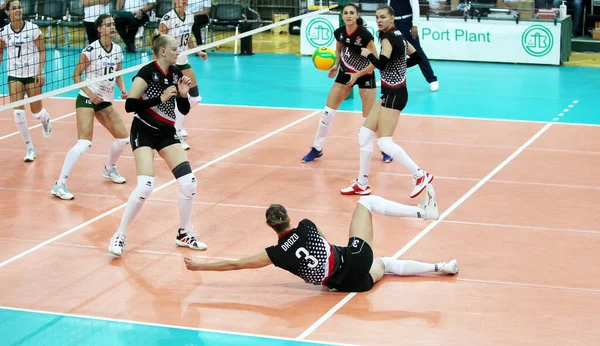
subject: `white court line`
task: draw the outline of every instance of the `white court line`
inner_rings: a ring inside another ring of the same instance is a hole
[[[566,232],[578,233],[595,234],[600,234],[600,230],[591,230],[569,229],[562,228],[540,227],[534,226],[516,225],[506,224],[484,223],[477,222],[459,221],[451,221],[445,220],[444,223],[453,224],[459,224],[479,226],[495,227],[508,228],[513,228],[530,230],[535,231],[543,231]]]
[[[580,288],[574,287],[560,286],[548,285],[532,284],[511,282],[497,281],[485,280],[469,279],[465,279],[457,278],[457,281],[476,283],[513,286],[525,287],[534,288],[549,289],[564,290],[581,292],[592,293],[600,293],[600,290],[596,289]]]
[[[73,112],[69,113],[60,117],[51,119],[50,122],[52,123],[65,118],[73,115],[77,113],[76,112]],[[13,136],[19,134],[19,132],[17,131],[4,136],[0,137],[0,140],[2,140]],[[29,130],[31,130],[38,127],[41,127],[41,123],[38,124],[30,127],[29,126]]]
[[[113,322],[155,327],[166,328],[171,328],[181,330],[197,331],[202,332],[230,335],[250,337],[288,341],[293,341],[305,343],[309,345],[313,343],[319,343],[327,345],[340,345],[340,343],[333,343],[315,340],[307,341],[297,340],[290,338],[281,337],[259,334],[225,331],[202,328],[195,328],[173,325],[152,323],[109,318],[90,316],[75,314],[52,312],[30,309],[26,309],[4,306],[0,306],[0,309],[23,312],[35,313],[47,315],[51,315],[63,317],[78,318],[89,320],[95,320],[109,322]],[[343,344],[347,346],[352,344]]]
[[[545,132],[554,124],[552,123],[546,123],[546,125],[535,134],[527,141],[507,158],[482,179],[472,188],[447,209],[445,212],[440,215],[439,219],[431,223],[392,257],[394,258],[398,258],[413,246],[458,207],[467,199],[471,196],[495,175],[522,152]],[[303,340],[326,321],[356,295],[356,292],[350,293],[341,301],[328,311],[318,320],[297,337],[298,340]]]
[[[535,120],[504,119],[502,118],[486,118],[462,116],[450,115],[424,114],[410,113],[403,113],[402,116],[427,117],[457,119],[470,120],[495,121],[508,122],[542,124],[547,124],[547,121]],[[223,104],[200,103],[199,106],[231,107],[234,108],[247,108],[270,109],[301,111],[316,111],[320,112],[324,111],[321,109],[298,107],[270,106],[243,105]],[[556,125],[586,126],[591,127],[600,127],[600,124],[572,123],[556,123]],[[338,110],[339,112],[362,114],[362,111],[344,110]],[[56,96],[50,98],[65,99],[75,99],[72,97],[60,97]],[[114,102],[123,102],[125,100],[115,99]]]
[[[85,227],[125,207],[127,203],[124,203],[116,207],[81,224],[52,238],[45,241],[31,248],[0,263],[0,268],[29,254],[37,250]],[[194,173],[204,169],[237,153],[246,149],[271,137],[303,121],[312,117],[320,112],[313,112],[307,115],[265,135],[225,154],[193,170]],[[153,191],[159,191],[173,184],[178,180],[174,179],[155,188]]]

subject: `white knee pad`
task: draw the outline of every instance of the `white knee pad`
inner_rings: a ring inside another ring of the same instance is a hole
[[[338,111],[329,107],[325,107],[325,108],[321,116],[320,121],[324,126],[330,127],[337,112]]]
[[[39,119],[46,119],[44,118],[49,117],[49,113],[44,109],[46,108],[42,108],[40,112],[38,113],[34,113],[32,114],[34,118]]]
[[[15,124],[21,124],[26,123],[26,114],[25,110],[15,109],[13,112],[15,122],[17,123]]]
[[[373,144],[372,140],[375,135],[375,132],[363,126],[362,126],[359,131],[358,138],[358,142],[360,147],[360,151],[374,152],[373,151]]]
[[[189,173],[177,179],[180,187],[179,192],[180,197],[187,199],[192,199],[196,193],[197,189],[197,181],[193,173]]]
[[[189,98],[190,106],[193,107],[200,103],[202,99],[203,98],[199,95],[197,96],[190,96]]]
[[[76,150],[77,151],[82,155],[92,146],[92,142],[88,140],[86,140],[80,139],[72,149]]]
[[[154,187],[154,177],[150,176],[137,176],[138,182],[136,187],[131,196],[136,202],[141,203],[148,199],[152,192]]]
[[[393,138],[391,137],[382,137],[378,139],[377,143],[380,150],[388,155],[393,158],[395,155],[397,151],[398,145],[393,142]]]
[[[119,148],[123,148],[127,146],[130,142],[129,136],[125,138],[117,138],[116,137],[115,142],[119,147]]]
[[[385,210],[385,205],[383,202],[383,198],[379,196],[370,195],[368,196],[363,196],[359,199],[358,203],[362,205],[368,209],[372,214],[374,211],[378,213],[384,214]]]

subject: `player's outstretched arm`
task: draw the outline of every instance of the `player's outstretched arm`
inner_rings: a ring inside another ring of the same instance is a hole
[[[236,260],[224,260],[207,263],[203,263],[185,256],[184,260],[187,269],[193,271],[226,271],[246,269],[252,269],[264,267],[273,263],[272,262],[264,249],[262,251],[252,256],[246,257]]]

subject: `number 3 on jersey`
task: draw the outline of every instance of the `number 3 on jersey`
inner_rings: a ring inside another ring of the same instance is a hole
[[[303,247],[299,247],[294,254],[298,257],[296,258],[302,259],[303,257],[311,262],[308,265],[309,268],[316,268],[319,263],[319,261],[313,256]]]

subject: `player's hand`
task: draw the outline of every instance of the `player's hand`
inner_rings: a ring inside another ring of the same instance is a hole
[[[126,99],[128,94],[127,91],[121,91],[121,99]]]
[[[187,269],[191,271],[195,271],[200,270],[199,265],[199,263],[195,260],[188,257],[186,257],[184,258],[184,262],[185,264]]]
[[[90,98],[91,102],[97,105],[102,103],[104,100],[101,96],[95,93],[94,92]]]
[[[418,36],[418,27],[416,26],[412,26],[411,31],[411,35],[413,39],[416,39]]]
[[[346,85],[353,86],[357,79],[360,77],[358,73],[354,73],[346,72],[346,74],[350,76],[350,80],[346,83]]]
[[[171,86],[166,89],[165,89],[160,97],[161,99],[161,103],[165,103],[166,102],[172,98],[177,96],[177,89],[175,86]]]
[[[329,70],[328,75],[329,78],[334,78],[337,74],[338,70],[338,66],[337,65],[335,66],[331,69]]]
[[[363,47],[362,49],[361,47],[361,56],[366,57],[368,57],[370,53],[371,54],[373,53],[368,49]]]
[[[200,51],[196,53],[202,60],[206,60],[208,55],[207,54],[207,53]]]
[[[179,96],[182,97],[187,97],[190,87],[191,83],[191,79],[186,76],[184,76],[179,79],[178,84]]]
[[[35,81],[34,82],[36,86],[42,86],[45,82],[45,77],[44,75],[40,73],[35,77]]]

